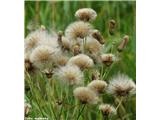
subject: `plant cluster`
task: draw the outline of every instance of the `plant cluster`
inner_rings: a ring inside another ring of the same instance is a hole
[[[39,110],[42,116],[57,120],[62,120],[66,118],[72,120],[76,120],[85,119],[83,114],[87,114],[97,112],[99,111],[92,111],[98,108],[100,112],[103,119],[110,119],[117,115],[117,118],[121,118],[126,114],[125,108],[122,103],[126,101],[135,94],[136,85],[131,78],[124,74],[120,72],[113,76],[112,78],[108,79],[108,75],[110,70],[114,64],[118,64],[121,59],[120,55],[123,51],[129,41],[129,36],[127,35],[124,36],[119,44],[117,46],[113,41],[113,46],[109,52],[105,52],[107,41],[102,35],[100,31],[94,28],[91,23],[96,19],[97,13],[93,9],[89,8],[83,8],[76,11],[75,16],[78,20],[68,25],[64,32],[60,31],[56,33],[55,31],[48,32],[46,28],[42,25],[39,29],[31,32],[25,39],[25,82],[26,80],[25,89],[27,94],[31,93],[30,98],[26,97],[27,101],[31,104],[30,106],[27,102],[25,105],[25,116],[29,116],[28,115],[31,109],[32,112],[33,106],[31,105],[37,106],[37,110]],[[109,20],[109,31],[110,35],[114,35],[114,32],[116,28],[116,24],[115,20]],[[44,111],[41,109],[45,109],[45,106],[49,106],[46,111],[50,110],[50,116],[47,116],[45,110]],[[114,103],[107,103],[106,99],[112,97]],[[113,47],[116,47],[117,51],[112,51]],[[121,112],[124,112],[123,116],[122,116]],[[87,113],[84,113],[85,109]],[[32,98],[34,95],[35,99]]]

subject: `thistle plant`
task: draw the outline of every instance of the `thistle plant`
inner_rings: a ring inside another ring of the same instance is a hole
[[[26,86],[29,86],[30,90],[25,92],[26,96],[30,101],[30,106],[25,106],[25,114],[32,116],[34,114],[29,111],[37,111],[40,113],[34,116],[42,117],[46,117],[50,120],[61,120],[65,119],[70,120],[91,120],[92,114],[98,118],[95,120],[105,119],[103,120],[120,119],[123,117],[128,115],[125,106],[126,108],[125,102],[129,100],[135,93],[136,86],[133,80],[129,77],[121,72],[117,73],[111,77],[109,77],[109,73],[113,66],[118,63],[121,59],[121,54],[125,49],[129,40],[129,36],[125,35],[120,43],[113,43],[111,49],[106,52],[107,40],[98,29],[93,27],[92,22],[96,19],[97,15],[96,11],[90,8],[82,8],[75,12],[76,21],[68,25],[64,31],[54,31],[50,32],[43,26],[36,30],[28,34],[25,40],[25,80]],[[109,20],[109,32],[113,37],[116,27],[116,20]],[[112,99],[113,102],[108,103],[106,99]]]

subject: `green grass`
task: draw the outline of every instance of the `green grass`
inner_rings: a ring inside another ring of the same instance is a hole
[[[122,58],[118,64],[114,64],[108,75],[105,78],[106,81],[111,77],[120,71],[120,72],[125,73],[129,76],[134,80],[136,80],[136,1],[100,1],[102,2],[94,1],[95,2],[87,1],[74,1],[44,2],[46,1],[41,2],[37,2],[25,1],[25,37],[29,33],[31,28],[33,27],[33,29],[38,27],[40,25],[45,25],[49,31],[54,30],[58,32],[60,30],[64,31],[67,26],[71,23],[76,20],[74,16],[75,11],[80,8],[87,7],[93,8],[98,14],[97,19],[92,23],[94,27],[100,31],[104,37],[106,41],[106,47],[105,51],[107,52],[113,41],[116,41],[116,46],[126,33],[130,38],[130,39],[128,44],[123,53],[121,54]],[[46,117],[50,120],[60,120],[60,115],[63,116],[63,120],[76,120],[76,118],[78,113],[78,109],[82,107],[74,99],[72,92],[73,88],[69,88],[65,86],[61,86],[56,79],[51,81],[50,81],[42,74],[33,77],[29,75],[25,75],[25,83],[30,89],[29,91],[25,90],[25,99],[31,104],[32,108],[27,117]],[[102,116],[97,107],[92,105],[87,105],[84,110],[82,115],[81,115],[79,120],[102,120]],[[123,116],[123,112],[128,116],[123,120],[135,120],[136,112],[136,101],[134,96],[124,103],[125,109],[126,110],[121,113]],[[108,32],[108,23],[110,19],[114,19],[117,24],[115,35],[111,36]],[[103,96],[105,102],[115,104],[115,102],[113,98],[109,96]],[[87,83],[89,80],[89,74],[86,70],[85,75],[85,79]],[[55,104],[58,99],[64,102],[59,106]],[[118,119],[115,115],[111,120],[116,120]],[[73,109],[76,104],[76,109]],[[28,26],[31,27],[28,30]],[[115,47],[114,51],[116,51],[116,47]],[[33,23],[33,25],[28,25]]]

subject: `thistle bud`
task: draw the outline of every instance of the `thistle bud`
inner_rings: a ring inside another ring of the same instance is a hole
[[[102,55],[101,56],[101,60],[105,65],[109,66],[115,61],[117,61],[117,57],[116,59],[115,55],[111,54],[104,54]]]
[[[115,30],[116,24],[115,20],[110,20],[109,23],[109,32],[112,36],[113,35]]]
[[[73,52],[74,56],[80,54],[81,53],[80,48],[80,46],[78,45],[74,45],[73,48]]]
[[[92,38],[93,37],[102,44],[106,43],[105,42],[104,38],[103,37],[99,31],[98,30],[94,30],[92,34]]]
[[[47,78],[51,78],[54,73],[53,69],[44,69],[46,70],[42,71],[46,76]]]
[[[123,39],[117,49],[120,53],[123,49],[124,49],[127,44],[129,40],[129,36],[127,35],[126,34],[123,38]]]

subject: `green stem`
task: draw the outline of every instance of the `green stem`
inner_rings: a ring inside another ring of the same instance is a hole
[[[103,115],[103,120],[109,120],[108,116],[107,115]]]
[[[79,112],[77,119],[78,120],[79,120],[79,118],[81,115],[84,109],[86,104],[84,104],[82,108]]]
[[[103,79],[103,75],[104,67],[102,63],[101,70],[101,79]]]
[[[114,64],[113,62],[112,65],[107,69],[109,70],[105,72],[102,77],[104,80],[104,77],[108,77],[109,74]]]
[[[29,79],[29,84],[31,91],[32,95],[35,95],[35,100],[42,115],[43,116],[44,116],[43,111],[42,113],[41,107],[39,103],[36,95],[33,89],[32,90],[33,87],[32,80],[29,74],[27,72],[27,75]]]
[[[83,43],[83,53],[85,53],[86,45],[86,38],[84,36]]]
[[[61,119],[61,115],[63,110],[63,106],[62,104],[61,109],[59,115],[59,119]]]
[[[116,112],[122,103],[123,99],[121,96],[121,98],[118,105],[117,104],[116,110]]]

